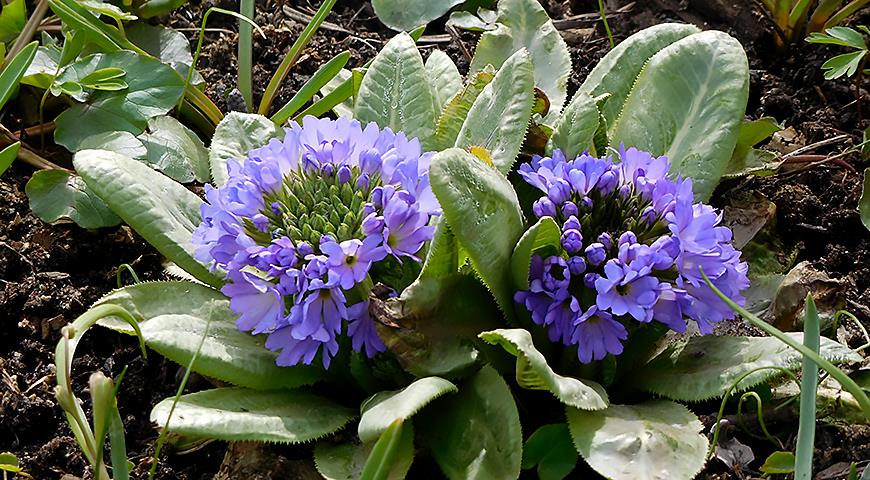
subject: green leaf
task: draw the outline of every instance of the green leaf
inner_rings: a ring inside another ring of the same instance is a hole
[[[763,473],[770,475],[771,474],[789,474],[794,473],[795,467],[795,456],[793,453],[784,451],[777,451],[768,456],[763,465],[758,469]]]
[[[495,22],[497,15],[496,11],[486,10],[479,6],[478,11],[478,16],[468,11],[458,10],[451,13],[447,24],[455,27],[459,29],[477,32],[481,32],[497,28]],[[482,12],[487,12],[492,15],[482,15]]]
[[[264,146],[273,138],[282,139],[284,131],[265,116],[260,115],[235,112],[229,112],[217,126],[209,150],[209,160],[215,186],[223,186],[229,177],[226,165],[227,160],[232,158],[239,159],[245,158],[250,150]]]
[[[388,42],[373,60],[361,82],[355,105],[355,118],[364,123],[375,122],[382,128],[388,127],[395,131],[402,131],[410,138],[418,137],[425,149],[432,141],[437,116],[433,94],[422,58],[413,39],[407,33],[400,33]]]
[[[20,142],[15,142],[0,150],[0,175],[2,175],[11,165],[16,158],[20,147]]]
[[[4,4],[0,10],[0,43],[5,43],[14,40],[23,29],[27,19],[25,0],[13,0]]]
[[[421,415],[418,424],[422,435],[429,443],[431,453],[447,477],[452,480],[490,480],[515,479],[519,476],[522,456],[522,437],[517,408],[512,393],[500,375],[491,366],[486,366],[461,385],[458,393],[440,400],[434,404]]]
[[[269,118],[277,125],[283,125],[307,103],[313,99],[317,92],[325,87],[339,76],[349,59],[350,55],[349,51],[345,50],[336,55],[327,62],[322,64],[308,80],[299,88],[291,99],[274,114]]]
[[[736,144],[724,176],[730,178],[740,177],[752,174],[762,176],[772,174],[782,162],[775,153],[753,148],[754,146],[768,138],[773,134],[784,128],[772,117],[764,117],[751,121],[743,121],[740,126]]]
[[[857,31],[851,28],[842,26],[835,26],[825,30],[825,33],[817,32],[810,34],[806,41],[810,43],[823,44],[830,44],[853,48],[860,50],[866,50],[867,48],[863,35]]]
[[[870,167],[864,171],[864,179],[862,187],[862,193],[858,203],[858,209],[861,220],[865,227],[870,231]]]
[[[577,450],[590,466],[601,475],[614,480],[692,480],[705,464],[708,443],[706,437],[699,433],[703,427],[698,418],[682,405],[665,400],[652,400],[636,405],[612,405],[605,410],[587,411],[566,407],[568,424]]]
[[[88,185],[113,211],[162,254],[199,280],[212,286],[219,287],[223,284],[222,278],[194,258],[195,247],[192,241],[192,234],[201,221],[200,213],[201,199],[181,185],[140,162],[115,153],[99,150],[85,150],[76,154],[73,161],[75,168]]]
[[[314,459],[317,470],[326,480],[360,480],[363,474],[363,470],[372,455],[375,445],[371,444],[362,445],[353,443],[331,444],[325,441],[317,444],[314,450]],[[413,431],[411,422],[404,422],[401,426],[401,435],[396,453],[387,476],[381,477],[390,480],[402,480],[406,477],[414,458]]]
[[[436,112],[440,112],[443,107],[462,89],[462,78],[455,64],[446,53],[440,50],[433,50],[425,62],[425,66],[434,97]]]
[[[749,76],[746,56],[739,42],[723,32],[707,31],[689,36],[670,45],[654,55],[638,77],[635,85],[625,102],[623,112],[609,132],[612,146],[626,145],[650,152],[655,155],[666,155],[672,162],[671,173],[692,178],[696,200],[703,201],[709,198],[727,167],[736,143],[740,125],[745,113],[748,96]]]
[[[762,117],[756,120],[741,122],[737,139],[735,151],[741,148],[751,148],[784,128],[774,117]]]
[[[352,91],[353,87],[350,82],[353,74],[350,70],[342,68],[339,72],[333,79],[328,82],[320,91],[324,98],[331,94],[334,94],[341,91],[342,87],[347,88],[348,94],[345,100],[341,101],[332,108],[336,115],[353,118],[353,96]]]
[[[489,70],[485,70],[474,74],[467,79],[465,84],[459,92],[447,102],[438,118],[434,141],[438,150],[446,149],[455,145],[457,138],[471,107],[483,90],[493,79],[495,74]]]
[[[189,42],[184,34],[174,29],[160,25],[151,25],[141,22],[125,29],[125,34],[129,40],[149,54],[155,57],[165,64],[169,65],[179,73],[182,77],[186,77],[188,70],[193,63],[193,59]],[[190,84],[196,86],[204,84],[204,80],[198,71],[194,71]]]
[[[379,20],[391,29],[399,31],[409,31],[426,24],[443,16],[454,6],[463,2],[465,0],[433,0],[410,2],[403,0],[372,0],[372,7]]]
[[[198,136],[176,119],[168,116],[159,116],[148,120],[148,131],[138,137],[142,142],[147,150],[145,161],[171,178],[182,183],[187,183],[196,180],[205,184],[210,178],[209,153]]]
[[[688,341],[670,347],[646,365],[639,368],[634,374],[633,387],[679,401],[698,401],[721,397],[732,384],[745,374],[760,367],[773,366],[794,370],[801,367],[801,354],[773,337],[735,337],[711,336],[691,337]],[[834,363],[860,361],[861,357],[847,347],[827,338],[822,338],[820,352],[822,357]],[[735,391],[742,391],[767,380],[778,376],[782,373],[775,369],[764,369],[751,374],[741,381]],[[802,337],[801,333],[787,333],[799,343]]]
[[[696,26],[686,24],[666,23],[647,28],[628,37],[604,56],[589,74],[579,90],[595,97],[609,93],[610,96],[601,109],[606,124],[610,126],[617,118],[623,110],[623,105],[646,62],[656,53],[674,42],[700,31]]]
[[[514,246],[523,232],[523,222],[522,213],[515,193],[509,181],[497,171],[471,154],[460,149],[454,148],[437,153],[432,159],[430,167],[430,180],[432,189],[439,201],[451,230],[469,256],[476,271],[494,295],[501,308],[510,319],[513,313],[513,291],[511,281],[511,257]]]
[[[578,453],[573,446],[572,439],[566,423],[544,425],[536,430],[526,441],[522,459],[522,469],[527,470],[537,466],[538,479],[543,480],[560,480],[565,478],[572,472],[576,465],[578,457]]]
[[[111,53],[99,53],[88,56],[64,68],[56,79],[56,83],[73,82],[81,83],[82,79],[93,72],[108,67],[123,69],[126,73],[127,89],[119,91],[95,91],[87,99],[87,103],[77,103],[56,118],[55,141],[71,151],[77,151],[81,140],[95,134],[112,131],[126,131],[136,135],[144,131],[150,118],[165,114],[175,106],[183,92],[183,80],[178,73],[158,60],[129,51],[119,51]]]
[[[145,282],[112,291],[95,305],[111,304],[125,308],[138,322],[146,345],[176,363],[186,366],[194,356],[204,331],[208,328],[208,333],[192,370],[206,376],[237,385],[257,389],[272,389],[291,388],[312,383],[318,379],[323,370],[311,366],[280,367],[275,364],[277,354],[264,347],[264,336],[256,336],[238,330],[235,324],[236,315],[229,309],[229,300],[218,291],[196,283],[185,281]],[[100,320],[99,325],[130,335],[135,333],[128,323],[112,316]]]
[[[409,419],[432,401],[445,394],[456,392],[457,388],[454,384],[440,377],[428,377],[417,380],[404,389],[392,392],[381,392],[368,399],[362,406],[362,414],[358,428],[358,434],[361,441],[366,442],[374,441],[390,427],[397,420],[403,421]]]
[[[38,47],[35,56],[32,61],[28,66],[21,79],[21,84],[31,85],[44,90],[49,89],[53,82],[54,76],[57,71],[61,56],[61,49],[56,46],[49,45]]]
[[[529,286],[529,272],[532,255],[541,250],[552,249],[559,250],[561,239],[561,230],[552,217],[543,217],[534,225],[525,232],[517,244],[511,258],[511,265],[514,290],[526,290]]]
[[[32,42],[27,45],[7,64],[0,71],[0,111],[4,107],[7,101],[16,93],[19,82],[36,54],[38,42]]]
[[[850,77],[856,73],[868,51],[862,50],[860,51],[852,52],[835,56],[829,59],[822,64],[821,68],[825,71],[824,77],[827,81],[845,76]]]
[[[602,386],[593,381],[566,377],[556,374],[548,364],[546,358],[535,348],[531,334],[526,329],[499,329],[494,331],[484,332],[478,335],[488,343],[501,346],[509,353],[517,357],[516,370],[516,378],[518,385],[526,389],[539,390],[547,390],[563,403],[569,406],[587,410],[598,410],[606,408],[609,404],[608,395]]]
[[[548,142],[547,149],[550,153],[556,149],[560,149],[568,159],[573,159],[578,155],[586,151],[595,154],[594,138],[599,126],[600,113],[597,105],[598,101],[585,92],[579,90],[566,107],[564,111],[555,123],[553,133]]]
[[[413,460],[413,430],[411,422],[405,423],[400,418],[392,423],[388,429],[381,434],[374,446],[364,466],[360,478],[364,480],[388,480],[392,478],[403,478]]]
[[[510,171],[523,143],[534,103],[534,91],[533,68],[531,57],[526,49],[521,49],[504,62],[492,81],[483,89],[470,108],[457,137],[455,146],[463,148],[482,147],[489,151],[494,165],[504,176]]]
[[[567,95],[567,81],[571,71],[571,61],[567,46],[561,35],[556,29],[544,9],[537,0],[500,0],[498,4],[497,27],[481,35],[470,66],[470,72],[474,73],[482,70],[488,63],[499,69],[510,57],[523,48],[529,49],[534,66],[534,84],[546,93],[551,105],[550,113],[545,120],[545,124],[554,121],[564,105]]]
[[[64,218],[72,220],[83,228],[92,229],[117,225],[122,220],[111,211],[101,198],[94,194],[80,177],[64,170],[42,170],[36,172],[27,183],[25,188],[31,210],[44,221],[52,223]]]
[[[98,0],[78,0],[79,4],[90,12],[94,13],[97,18],[101,15],[105,15],[115,20],[129,21],[139,19],[135,15],[125,12],[115,5]]]
[[[81,78],[79,81],[83,86],[90,88],[95,88],[95,86],[111,80],[122,78],[126,75],[126,72],[122,69],[114,67],[103,67],[95,70]]]
[[[215,389],[184,395],[180,397],[167,428],[173,433],[186,436],[231,441],[255,441],[285,443],[300,443],[318,439],[335,432],[348,423],[354,415],[354,411],[324,398],[300,391],[264,391],[236,387]],[[164,428],[174,398],[167,398],[156,405],[151,412],[150,420]]]
[[[79,148],[83,150],[92,149],[97,149],[110,151],[133,158],[140,159],[144,158],[148,152],[142,142],[131,133],[123,131],[116,132],[105,132],[96,134],[81,140]]]

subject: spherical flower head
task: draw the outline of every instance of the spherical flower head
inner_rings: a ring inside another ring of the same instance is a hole
[[[305,117],[301,124],[291,123],[281,139],[272,139],[263,147],[250,151],[246,157],[227,161],[228,180],[221,186],[205,185],[206,201],[201,208],[202,222],[193,234],[197,259],[216,269],[226,269],[228,283],[221,289],[230,299],[230,308],[239,315],[236,323],[241,330],[270,334],[265,346],[278,353],[278,365],[311,364],[318,355],[326,368],[339,348],[338,338],[344,334],[350,337],[353,348],[371,356],[385,349],[367,312],[372,266],[390,257],[418,262],[424,245],[432,238],[434,228],[430,225],[434,216],[440,215],[440,208],[429,185],[428,172],[430,153],[422,153],[419,142],[371,123],[364,127],[357,121],[344,118],[336,120]]]
[[[716,287],[738,303],[745,302],[741,292],[748,287],[747,264],[740,261],[740,252],[731,245],[731,230],[721,225],[722,215],[710,206],[694,201],[691,179],[672,175],[668,158],[622,146],[616,156],[595,157],[585,153],[569,160],[556,150],[551,157],[533,157],[532,161],[519,166],[520,177],[542,193],[531,207],[536,217],[552,217],[562,228],[558,244],[540,248],[547,256],[533,254],[528,289],[517,292],[513,298],[531,314],[533,322],[547,329],[551,341],[578,347],[578,359],[584,363],[620,354],[628,333],[655,320],[680,333],[686,332],[687,320],[695,321],[702,333],[712,332],[714,323],[736,316],[707,285],[701,275],[701,269]]]

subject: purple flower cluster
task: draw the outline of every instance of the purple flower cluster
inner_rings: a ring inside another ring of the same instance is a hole
[[[525,306],[535,323],[546,327],[551,341],[577,346],[579,361],[586,363],[622,353],[630,329],[656,321],[682,334],[687,329],[686,317],[696,322],[702,334],[711,333],[713,323],[733,318],[735,314],[705,283],[700,273],[701,268],[717,288],[740,304],[745,300],[739,293],[749,287],[746,262],[740,262],[740,252],[731,245],[732,231],[720,224],[722,217],[709,205],[694,202],[691,178],[668,178],[670,163],[666,157],[655,158],[648,153],[622,147],[619,152],[619,162],[583,154],[570,161],[557,149],[551,157],[536,157],[519,167],[519,173],[526,182],[546,193],[533,203],[533,212],[539,218],[547,216],[555,219],[563,230],[558,251],[532,256],[528,290],[516,292],[515,300]]]
[[[374,283],[369,274],[373,264],[390,259],[420,261],[417,254],[434,233],[429,221],[441,212],[428,182],[429,153],[422,153],[419,141],[369,123],[364,129],[358,121],[345,119],[334,120],[305,117],[301,126],[293,122],[282,140],[274,139],[264,146],[249,152],[247,159],[228,161],[229,180],[219,189],[206,184],[206,200],[201,209],[202,222],[193,235],[197,259],[226,270],[228,283],[222,289],[237,317],[237,328],[257,334],[268,333],[267,348],[279,352],[278,365],[310,364],[319,352],[326,368],[339,349],[338,338],[344,331],[356,351],[364,351],[370,357],[386,349],[369,315],[368,296]]]

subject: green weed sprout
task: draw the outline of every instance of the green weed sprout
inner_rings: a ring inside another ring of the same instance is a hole
[[[848,17],[870,2],[870,0],[852,0],[845,5],[845,0],[821,0],[817,2],[813,0],[760,0],[769,13],[776,33],[776,41],[779,46],[787,46],[797,43],[808,34],[821,31],[838,25]]]

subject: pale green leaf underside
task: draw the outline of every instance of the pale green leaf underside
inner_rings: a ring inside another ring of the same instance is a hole
[[[635,387],[679,401],[698,401],[721,397],[742,375],[760,367],[773,366],[796,370],[801,366],[802,355],[773,337],[700,336],[690,338],[687,342],[670,347],[646,365],[638,369],[632,382]],[[823,337],[819,354],[833,363],[861,361],[861,357],[847,347]],[[783,375],[780,370],[769,368],[752,373],[737,385],[736,391],[741,391],[765,381]],[[802,333],[787,333],[798,341],[802,338]]]
[[[455,146],[462,148],[476,146],[483,147],[490,152],[494,166],[505,175],[509,172],[521,148],[530,119],[534,98],[533,66],[528,50],[522,49],[507,59],[490,84],[485,87],[472,105],[458,134]]]
[[[535,348],[531,334],[523,329],[499,329],[488,332],[483,332],[478,336],[489,343],[501,346],[511,354],[517,357],[516,372],[517,383],[523,388],[537,390],[546,390],[550,392],[566,405],[586,410],[598,410],[606,408],[609,403],[607,394],[603,387],[596,382],[557,375],[547,363],[546,358]]]
[[[709,198],[728,166],[745,112],[748,96],[749,79],[748,62],[742,47],[736,39],[722,32],[708,31],[686,37],[664,48],[653,56],[638,77],[634,87],[625,102],[623,112],[609,131],[611,146],[617,147],[621,144],[650,152],[655,155],[666,155],[672,162],[671,173],[693,178],[695,200],[704,201]]]
[[[452,393],[457,391],[456,385],[440,377],[425,377],[417,380],[402,390],[391,392],[380,392],[365,402],[358,428],[359,439],[364,442],[373,442],[395,421],[399,419],[404,420],[408,419],[433,400],[447,393]]]
[[[578,155],[586,151],[594,152],[593,140],[599,125],[599,112],[595,99],[586,92],[579,91],[571,100],[555,124],[553,132],[548,144],[548,151],[551,152],[556,149],[560,149],[568,159],[574,159]]]
[[[511,259],[512,276],[515,290],[526,290],[529,286],[529,276],[531,257],[536,251],[550,247],[558,249],[560,245],[561,235],[561,230],[552,217],[542,217],[538,222],[527,230],[520,239],[513,252]]]
[[[545,119],[545,123],[550,123],[556,119],[564,104],[567,96],[567,81],[571,71],[571,60],[567,45],[555,27],[544,9],[537,0],[500,0],[498,4],[498,15],[496,28],[481,35],[470,66],[470,72],[477,72],[489,64],[499,68],[517,51],[524,48],[530,52],[534,66],[534,82],[547,96],[551,105],[550,112]]]
[[[83,150],[75,155],[73,163],[77,171],[93,191],[122,219],[162,254],[201,281],[218,288],[223,282],[220,277],[194,258],[195,247],[192,241],[192,234],[201,221],[200,212],[201,199],[184,187],[139,161],[111,152],[100,150]]]
[[[208,155],[212,176],[215,186],[223,186],[229,178],[226,164],[229,159],[244,159],[250,150],[264,146],[273,138],[283,138],[284,131],[265,116],[260,115],[236,112],[229,112],[217,126],[211,142]]]
[[[696,26],[686,24],[666,23],[647,28],[628,37],[604,56],[589,74],[575,96],[583,92],[595,98],[603,94],[611,94],[601,110],[606,124],[611,125],[622,111],[622,107],[638,76],[649,58],[662,49],[678,40],[700,31]]]
[[[522,435],[517,408],[508,385],[492,367],[486,366],[461,385],[458,393],[440,400],[424,412],[418,424],[422,438],[426,438],[430,445],[432,454],[447,477],[452,480],[506,480],[515,479],[519,476],[522,457]]]
[[[146,345],[174,362],[185,366],[189,364],[207,327],[208,332],[192,370],[205,376],[249,388],[274,390],[314,383],[323,372],[320,368],[312,366],[279,367],[275,363],[277,354],[266,349],[263,336],[255,336],[237,329],[235,323],[236,316],[229,308],[229,302],[223,294],[206,286],[186,281],[140,283],[114,291],[99,301],[97,305],[112,304],[124,307],[138,322]],[[131,335],[134,333],[130,326],[118,318],[109,317],[100,321],[100,325]]]
[[[299,391],[265,391],[235,387],[213,389],[181,396],[168,425],[170,432],[187,436],[232,441],[253,441],[287,443],[300,443],[318,439],[335,432],[348,423],[356,413],[352,409],[338,405],[327,399]],[[157,404],[152,410],[150,419],[161,427],[165,426],[173,400],[172,396]]]
[[[182,183],[188,183],[194,180],[204,183],[210,181],[210,171],[208,153],[201,139],[192,131],[173,117],[167,116],[159,116],[148,120],[148,130],[138,137],[147,149],[145,161],[171,178]]]
[[[567,407],[567,416],[569,427],[577,450],[590,466],[603,476],[615,480],[692,480],[704,465],[708,443],[706,437],[698,433],[703,427],[698,418],[682,405],[665,400],[652,400],[638,405],[612,405],[605,410],[587,411]]]
[[[437,153],[432,159],[430,169],[430,182],[444,212],[444,216],[462,247],[467,251],[475,269],[492,292],[503,311],[510,317],[513,311],[512,298],[513,294],[510,271],[513,249],[523,230],[523,218],[516,194],[508,180],[500,173],[471,154],[457,147]]]
[[[413,39],[407,33],[400,33],[388,42],[373,60],[361,82],[355,105],[355,118],[364,123],[375,122],[382,128],[389,128],[396,132],[403,132],[410,138],[418,137],[425,148],[432,140],[437,116],[433,94],[422,58]]]
[[[443,107],[459,92],[462,87],[462,78],[455,64],[446,53],[440,50],[433,50],[425,62],[425,66],[434,97],[436,112],[440,112]]]
[[[375,13],[382,23],[394,30],[401,31],[410,31],[439,18],[449,11],[452,7],[463,2],[465,0],[433,0],[417,1],[395,0],[373,0],[371,3]]]

